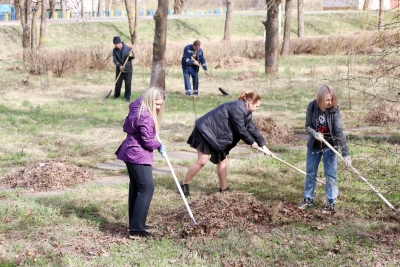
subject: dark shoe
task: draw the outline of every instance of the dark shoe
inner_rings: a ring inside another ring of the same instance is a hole
[[[190,184],[181,184],[181,188],[185,196],[185,197],[189,197],[190,196],[189,185]]]
[[[130,231],[129,236],[130,239],[145,238],[155,237],[154,236],[154,235],[146,231]]]
[[[323,207],[322,213],[327,214],[332,213],[330,212],[334,212],[334,208],[335,204],[329,203],[327,203],[324,208]]]
[[[120,97],[115,97],[114,95],[113,99],[116,100]]]
[[[220,187],[219,192],[221,193],[233,191],[228,187],[224,189],[221,189]]]
[[[126,102],[130,102],[130,99],[125,99]]]
[[[298,204],[298,208],[304,210],[310,208],[312,208],[314,205],[313,200],[307,199],[305,198],[302,202]]]

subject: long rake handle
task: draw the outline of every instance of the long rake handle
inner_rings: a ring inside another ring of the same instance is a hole
[[[115,85],[116,84],[122,72],[121,69],[119,73],[119,74],[116,79],[115,81]],[[123,68],[125,68],[125,66],[129,58],[129,55],[128,55],[123,65]]]
[[[205,70],[203,66],[194,58],[193,59],[193,55],[191,58],[193,61],[198,63],[199,65],[200,67],[201,65],[201,69],[205,72]],[[211,76],[212,75],[208,75],[209,78],[215,83],[218,88],[219,86],[216,82]]]
[[[359,171],[357,170],[351,165],[350,168],[351,171],[357,174],[360,178],[362,180],[381,198],[392,210],[398,214],[398,212],[390,202],[385,198],[381,195],[381,194],[373,185],[369,183],[367,179],[361,175]],[[340,158],[344,161],[345,161],[341,154],[334,148],[324,139],[321,140]]]
[[[306,172],[303,171],[294,166],[279,158],[274,155],[270,155],[271,157],[292,168],[305,175],[306,175]],[[257,148],[264,153],[269,155],[269,153],[268,153],[263,149],[259,147]],[[317,179],[317,181],[325,185],[325,182],[321,181]]]
[[[196,226],[198,225],[195,220],[194,217],[182,190],[179,182],[177,178],[170,162],[166,152],[165,151],[164,157],[166,160],[172,174],[179,192],[182,198],[188,212],[190,217],[191,218],[194,225]],[[156,135],[158,142],[162,143],[160,139],[158,134],[156,134]]]

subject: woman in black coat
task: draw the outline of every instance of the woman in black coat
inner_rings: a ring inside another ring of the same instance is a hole
[[[273,154],[265,147],[266,143],[252,120],[252,112],[258,109],[261,103],[261,98],[257,93],[251,92],[242,92],[237,101],[228,102],[223,104],[212,110],[196,120],[194,129],[187,142],[192,147],[197,149],[198,157],[197,161],[193,163],[187,172],[183,182],[181,186],[185,196],[190,196],[189,183],[198,172],[205,166],[209,159],[212,163],[217,164],[217,169],[220,185],[220,192],[227,191],[227,156],[230,150],[235,147],[240,140],[242,140],[254,149],[261,147],[271,155]]]

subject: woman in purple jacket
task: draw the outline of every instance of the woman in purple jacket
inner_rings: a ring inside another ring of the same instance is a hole
[[[129,105],[129,113],[124,122],[123,129],[127,134],[126,138],[116,152],[117,158],[125,162],[130,177],[128,202],[129,208],[129,225],[130,231],[129,238],[142,237],[150,237],[154,235],[146,231],[146,220],[150,204],[154,191],[154,183],[152,174],[153,154],[153,150],[156,149],[164,156],[166,149],[161,143],[155,140],[156,134],[159,129],[161,116],[163,111],[165,98],[165,92],[162,88],[151,87],[145,91],[143,95]]]

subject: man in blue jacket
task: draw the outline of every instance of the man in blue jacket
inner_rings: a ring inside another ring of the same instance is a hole
[[[199,68],[203,68],[207,76],[209,76],[203,51],[200,47],[201,43],[198,39],[192,44],[185,46],[183,53],[182,60],[182,67],[184,79],[185,87],[185,92],[188,97],[192,97],[192,93],[190,81],[190,76],[192,76],[193,90],[193,95],[198,96],[199,83],[198,76]]]
[[[116,66],[116,81],[115,86],[114,99],[119,99],[123,80],[125,83],[125,92],[124,97],[127,102],[130,102],[131,90],[132,73],[133,69],[131,60],[135,58],[132,48],[127,46],[125,43],[121,42],[120,37],[116,36],[113,39],[114,48],[113,51],[113,61]]]

